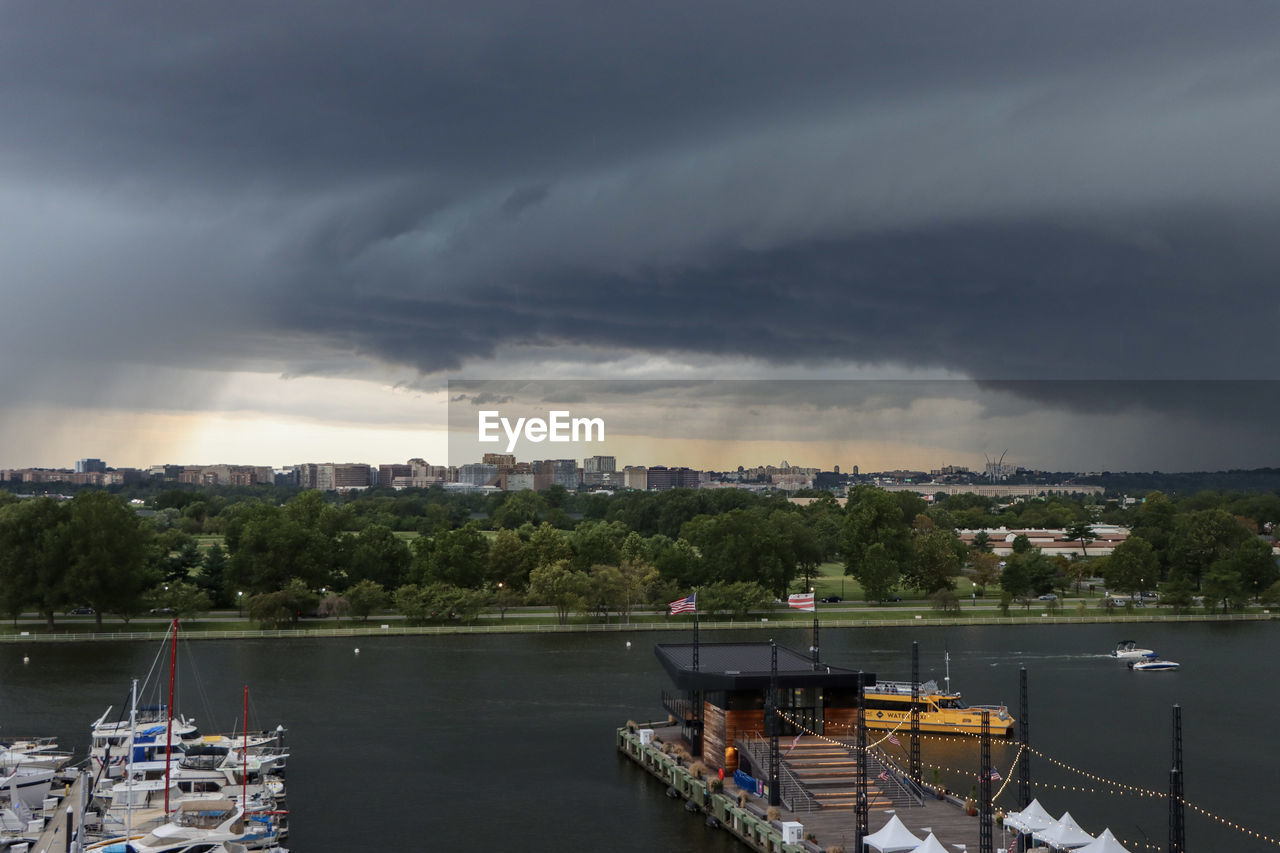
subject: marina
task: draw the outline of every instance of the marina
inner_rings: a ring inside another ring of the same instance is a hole
[[[240,730],[229,735],[201,733],[194,721],[174,712],[173,704],[179,623],[174,620],[165,644],[169,652],[166,700],[138,707],[139,681],[133,679],[129,705],[111,718],[112,707],[89,724],[91,735],[88,757],[72,764],[74,753],[59,751],[53,737],[22,738],[3,744],[3,811],[0,823],[0,846],[11,853],[98,850],[108,853],[162,853],[189,849],[203,853],[243,853],[247,850],[286,853],[278,844],[289,836],[284,777],[287,755],[283,747],[284,728],[251,734],[247,731],[249,688],[244,688]],[[163,696],[164,686],[154,663],[141,691]]]

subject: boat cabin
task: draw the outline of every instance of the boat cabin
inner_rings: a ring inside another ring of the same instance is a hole
[[[773,733],[765,725],[765,711],[770,685],[774,645],[766,643],[658,644],[654,650],[675,689],[662,691],[663,706],[678,720],[692,752],[711,768],[731,772],[739,767],[735,743],[752,737],[767,738]],[[777,645],[778,731],[779,736],[833,731],[848,732],[856,722],[860,677],[867,686],[875,683],[875,675],[823,664],[813,656]]]

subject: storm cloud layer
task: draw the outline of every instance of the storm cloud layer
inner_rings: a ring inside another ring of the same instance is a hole
[[[270,3],[7,3],[0,12],[0,294],[10,330],[0,343],[7,403],[90,396],[152,366],[328,375],[408,371],[429,386],[444,371],[574,372],[657,358],[715,378],[742,365],[839,375],[887,366],[983,379],[1132,378],[1261,378],[1273,375],[1280,185],[1275,142],[1280,136],[1280,7],[1253,3],[813,3],[359,3],[276,0]],[[170,400],[191,390],[160,381],[131,384]]]

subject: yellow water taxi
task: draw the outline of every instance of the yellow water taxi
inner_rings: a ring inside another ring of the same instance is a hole
[[[918,695],[919,723],[921,732],[945,734],[980,734],[982,726],[982,711],[989,711],[989,730],[993,737],[1012,736],[1015,721],[1004,705],[968,705],[963,702],[960,693],[941,689],[935,680],[920,683]],[[865,688],[866,724],[869,729],[894,729],[909,733],[913,691],[911,682],[880,681]]]

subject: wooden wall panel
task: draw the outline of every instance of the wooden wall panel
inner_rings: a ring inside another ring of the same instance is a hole
[[[829,737],[841,738],[850,736],[856,733],[857,719],[857,708],[825,708],[824,713],[824,734]]]
[[[704,702],[703,711],[702,761],[714,770],[725,766],[724,757],[725,743],[725,710],[708,702]]]

